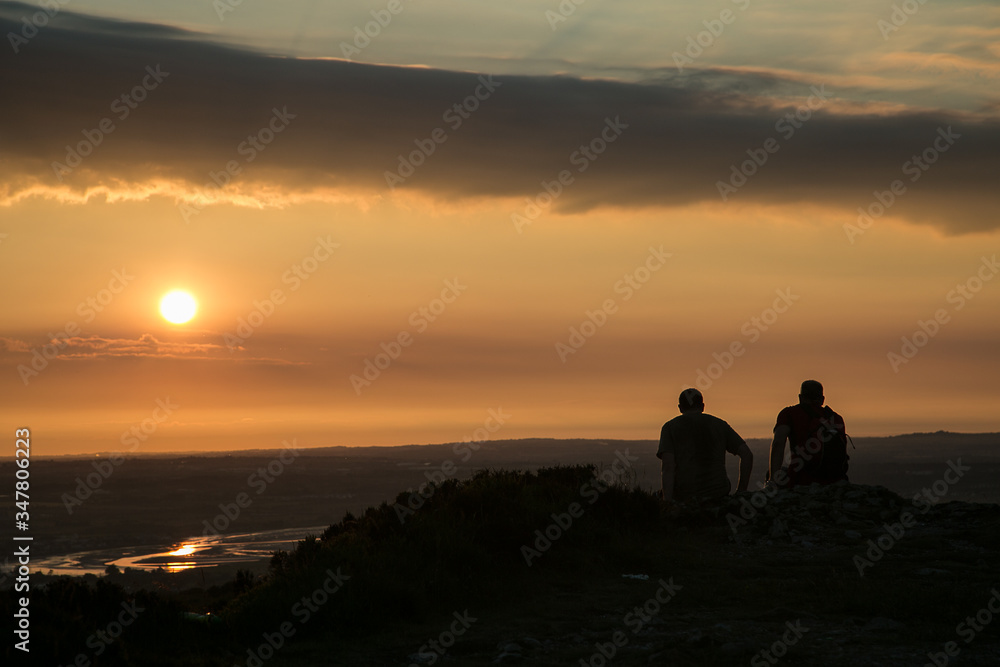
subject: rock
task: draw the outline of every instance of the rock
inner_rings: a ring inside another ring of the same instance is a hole
[[[723,643],[719,648],[719,652],[724,655],[731,657],[740,657],[752,653],[758,648],[757,645],[747,641],[732,641]]]
[[[834,509],[829,512],[829,516],[835,523],[840,524],[849,523],[849,519],[841,512]]]
[[[496,657],[493,662],[499,664],[513,662],[524,659],[520,653],[502,653]]]
[[[719,647],[719,652],[725,655],[733,656],[737,655],[742,652],[738,643],[732,642],[728,642]]]
[[[864,631],[871,632],[896,631],[904,629],[906,626],[902,623],[886,617],[874,617],[861,629]]]
[[[700,629],[696,628],[690,632],[686,638],[686,641],[691,644],[698,644],[702,642],[706,639],[704,635]]]
[[[844,533],[845,538],[855,540],[859,540],[863,537],[861,533],[857,531],[853,530],[846,530]]]
[[[497,647],[500,653],[493,661],[495,663],[505,663],[512,662],[523,659],[522,648],[520,644],[513,642],[500,642]]]

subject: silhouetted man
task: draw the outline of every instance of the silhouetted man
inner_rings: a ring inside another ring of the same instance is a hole
[[[744,441],[727,422],[704,412],[704,396],[696,389],[685,389],[680,395],[678,405],[681,415],[663,424],[656,456],[662,460],[662,498],[667,501],[683,501],[693,497],[714,497],[728,495],[732,487],[725,468],[725,452],[741,457],[738,490],[743,491],[747,489],[753,461],[752,453]]]
[[[847,478],[846,428],[842,417],[824,404],[823,388],[820,382],[812,380],[802,382],[799,397],[799,404],[782,409],[777,417],[770,453],[768,480],[780,486],[807,485],[813,483],[827,484]],[[790,440],[790,460],[788,470],[782,469],[786,440]]]

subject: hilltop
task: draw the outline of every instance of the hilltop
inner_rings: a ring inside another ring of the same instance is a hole
[[[466,481],[450,480],[428,490],[419,506],[409,492],[357,515],[349,514],[289,552],[277,552],[265,577],[244,572],[226,586],[173,594],[124,591],[110,575],[93,587],[63,577],[35,594],[36,655],[47,664],[66,664],[81,652],[98,665],[478,665],[516,663],[532,665],[672,664],[921,665],[936,657],[962,665],[995,664],[1000,657],[1000,628],[989,605],[1000,612],[996,563],[1000,561],[1000,505],[906,500],[883,487],[847,484],[765,493],[761,491],[669,508],[635,485],[632,471],[619,467],[571,466],[524,471],[482,470]],[[97,657],[93,637],[128,604],[137,604],[145,610]],[[183,619],[182,611],[211,612],[218,622]]]
[[[304,448],[280,461],[281,452],[266,451],[188,456],[33,460],[31,511],[34,561],[45,571],[72,556],[100,573],[104,564],[127,554],[163,552],[204,534],[209,521],[228,534],[288,530],[298,539],[310,531],[318,532],[348,511],[356,515],[395,497],[399,492],[446,480],[468,480],[479,470],[533,470],[562,465],[612,465],[618,452],[627,452],[632,460],[632,485],[649,491],[659,486],[659,462],[655,457],[656,441],[529,439],[378,448]],[[851,450],[851,481],[863,484],[884,486],[909,499],[942,476],[955,459],[971,469],[941,499],[1000,503],[1000,434],[927,434],[886,438],[855,438],[856,449]],[[232,573],[215,569],[171,577],[170,586],[209,585],[231,579]],[[750,440],[756,463],[749,488],[762,484],[767,458],[767,440]],[[244,492],[253,500],[233,520],[221,514]],[[13,462],[0,463],[0,475],[14,475]],[[728,457],[730,479],[736,480],[737,457]]]

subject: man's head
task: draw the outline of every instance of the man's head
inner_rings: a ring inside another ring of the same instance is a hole
[[[704,411],[704,402],[703,397],[700,391],[692,387],[681,392],[678,402],[678,407],[681,413],[693,412],[700,413]]]
[[[812,405],[816,407],[822,407],[825,399],[823,392],[823,388],[820,382],[813,380],[807,380],[802,383],[799,396],[800,404],[807,405]]]

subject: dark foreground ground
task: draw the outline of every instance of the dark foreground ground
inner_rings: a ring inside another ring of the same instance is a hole
[[[477,605],[460,606],[477,619],[440,658],[442,664],[479,665],[514,663],[532,665],[839,665],[997,665],[1000,655],[1000,506],[953,502],[922,511],[883,488],[845,485],[834,488],[779,493],[753,515],[743,502],[756,499],[750,494],[664,513],[657,529],[641,537],[630,535],[583,554],[557,541],[533,563],[531,570],[551,557],[554,563],[530,578],[529,590],[502,591]],[[434,664],[436,652],[420,648],[448,633],[453,614],[441,613],[418,624],[389,627],[363,639],[337,643],[335,650],[325,639],[306,640],[276,654],[272,665],[385,665]]]
[[[574,451],[604,463],[590,468],[544,469],[537,474],[486,472],[465,483],[471,472],[460,468],[411,513],[400,509],[418,503],[406,493],[357,502],[351,484],[396,481],[396,491],[416,486],[455,454],[449,449],[400,452],[380,463],[298,457],[235,520],[241,531],[288,526],[293,507],[296,525],[335,525],[251,574],[230,572],[166,574],[122,573],[96,579],[33,576],[33,652],[27,657],[6,642],[4,664],[89,665],[478,665],[514,663],[544,665],[772,665],[996,665],[1000,656],[1000,506],[953,500],[988,495],[997,471],[988,441],[955,448],[905,443],[910,459],[882,463],[881,475],[896,482],[893,490],[860,484],[732,496],[724,500],[666,510],[639,482],[656,463],[641,457],[628,468],[611,465],[626,450],[634,457],[636,443],[576,443]],[[38,543],[75,548],[82,544],[130,545],[182,538],[247,484],[247,476],[275,455],[125,462],[71,515],[54,491],[34,489],[32,509],[45,492],[51,500],[33,517]],[[537,448],[520,452],[520,468],[537,469],[551,453]],[[2,595],[4,616],[11,619],[15,597],[9,590]],[[877,472],[869,454],[870,470],[859,464],[854,478]],[[51,468],[92,465],[80,461],[52,464]],[[51,485],[62,492],[66,479]]]

